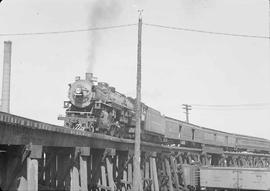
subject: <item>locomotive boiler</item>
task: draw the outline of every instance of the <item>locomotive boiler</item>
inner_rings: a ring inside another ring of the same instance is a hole
[[[111,87],[106,83],[100,82],[97,83],[94,79],[92,73],[86,73],[85,79],[80,79],[80,77],[76,77],[74,82],[69,85],[68,95],[69,101],[64,101],[64,108],[66,108],[66,115],[58,117],[60,120],[64,120],[64,126],[75,129],[78,129],[93,132],[98,132],[111,135],[118,136],[127,133],[134,126],[134,122],[132,120],[134,114],[133,107],[133,100],[115,91],[115,88]],[[122,131],[128,131],[126,132],[120,132]]]

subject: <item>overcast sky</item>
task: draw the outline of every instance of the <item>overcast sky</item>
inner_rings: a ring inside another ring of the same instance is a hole
[[[143,102],[169,116],[184,120],[185,116],[182,109],[182,103],[192,104],[223,105],[265,103],[270,103],[270,77],[269,40],[261,39],[214,35],[158,28],[143,25],[142,54],[142,98]],[[67,99],[68,84],[74,81],[76,75],[84,76],[85,72],[91,70],[100,81],[104,81],[115,87],[118,91],[130,96],[135,96],[137,32],[137,26],[92,32],[83,32],[62,34],[27,36],[0,36],[0,58],[3,58],[3,42],[10,39],[13,43],[12,64],[11,113],[50,123],[62,125],[64,123],[56,120],[59,114],[64,114],[63,101]],[[143,0],[68,0],[4,0],[0,5],[0,33],[19,33],[57,31],[83,29],[95,26],[97,27],[137,23],[138,17],[137,9],[143,9],[143,22],[148,23],[219,32],[265,36],[269,36],[269,29],[268,0]],[[250,107],[238,109],[192,109],[190,117],[190,121],[195,124],[224,131],[262,137],[270,139],[270,106],[261,108]]]

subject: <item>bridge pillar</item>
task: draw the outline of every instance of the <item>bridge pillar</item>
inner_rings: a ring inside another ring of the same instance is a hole
[[[150,157],[150,166],[151,172],[150,170],[151,174],[151,178],[153,183],[151,187],[151,190],[154,191],[159,191],[159,186],[157,174],[157,168],[156,161],[155,156],[156,158],[156,153],[152,153],[154,154]]]
[[[17,190],[20,191],[26,191],[24,190],[31,191],[38,191],[38,160],[36,159],[32,159],[29,157],[25,160],[27,160],[25,164],[25,172],[19,177],[18,177],[20,180]]]
[[[174,189],[173,190],[172,177],[171,168],[169,162],[167,158],[163,159],[165,160],[165,163],[166,173],[168,177],[168,189],[169,191],[173,191]]]
[[[25,146],[10,146],[7,151],[6,155],[7,159],[6,176],[6,180],[3,185],[4,190],[29,191],[38,191],[38,158],[41,158],[42,146],[34,145],[27,145]]]
[[[88,165],[87,160],[88,162],[88,156],[85,156],[81,155],[79,160],[80,168],[80,173],[81,187],[81,191],[88,191],[88,182],[87,175]]]
[[[63,150],[57,153],[57,185],[56,190],[78,191],[88,191],[88,182],[87,178],[88,174],[87,175],[88,165],[88,158],[90,155],[90,148],[86,147],[78,147],[74,148],[65,148],[65,150]],[[48,182],[52,183],[52,180],[53,176],[49,176],[52,178],[47,177],[49,178]],[[52,184],[48,184],[50,185],[54,190],[54,186],[52,186]]]
[[[76,147],[75,150],[75,155],[76,157],[76,152],[78,152],[78,155],[73,165],[70,170],[70,191],[88,191],[87,172],[87,159],[90,155],[90,148],[84,147]]]

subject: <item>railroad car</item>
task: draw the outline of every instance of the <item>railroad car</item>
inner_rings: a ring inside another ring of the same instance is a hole
[[[270,141],[265,139],[255,137],[240,135],[236,135],[236,147],[240,149],[243,149],[249,151],[264,152],[262,151],[269,152],[270,150]]]
[[[178,120],[172,118],[166,117],[165,119],[165,123],[166,127],[165,136],[168,140],[169,143],[175,142],[175,143],[179,142],[186,143],[194,143],[193,145],[197,144],[206,145],[212,145],[216,146],[225,147],[235,148],[236,146],[236,139],[235,135],[224,132],[202,127],[189,123],[188,123]]]
[[[222,190],[226,189],[243,190],[270,190],[270,168],[260,168],[262,169],[254,168],[231,168],[225,167],[227,168],[221,167],[200,167],[200,184],[201,190]]]
[[[165,136],[171,144],[173,142],[177,143],[182,141],[195,143],[203,145],[209,145],[222,147],[226,150],[253,151],[259,153],[269,153],[270,149],[270,141],[265,139],[255,137],[229,133],[221,131],[203,127],[171,118],[165,117],[165,123],[166,127]]]

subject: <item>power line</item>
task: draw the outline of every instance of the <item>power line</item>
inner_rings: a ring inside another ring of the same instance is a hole
[[[120,28],[128,27],[132,26],[136,26],[138,24],[124,24],[122,25],[109,26],[101,27],[95,27],[84,29],[65,30],[61,31],[57,31],[39,32],[34,32],[14,33],[0,33],[0,36],[24,36],[43,35],[61,34],[72,33],[85,32],[99,30],[106,30]],[[240,34],[232,33],[216,32],[203,30],[188,28],[161,25],[157,24],[143,23],[143,25],[168,29],[175,30],[191,32],[203,33],[207,34],[216,35],[230,36],[237,37],[251,38],[262,39],[270,39],[270,37],[266,36],[252,35]]]
[[[120,28],[128,27],[138,25],[136,24],[124,24],[122,25],[109,26],[103,27],[95,27],[84,29],[78,29],[70,30],[58,31],[40,32],[33,32],[15,33],[0,33],[0,36],[25,36],[42,35],[47,35],[58,34],[73,33],[84,32],[100,30],[106,30]]]
[[[195,110],[202,110],[217,111],[228,111],[243,110],[241,111],[246,110],[247,112],[247,110],[251,111],[249,110],[269,110],[270,108],[270,107],[254,107],[250,108],[252,107],[246,108],[242,108],[244,107],[240,108],[240,107],[238,108],[234,107],[236,108],[211,108],[195,107],[191,107]]]
[[[167,29],[183,31],[192,32],[202,33],[214,35],[232,36],[235,37],[252,38],[261,39],[270,39],[270,37],[268,36],[251,35],[241,34],[232,33],[216,32],[203,30],[187,28],[178,27],[170,26],[161,25],[157,24],[143,23],[144,25],[153,27],[157,27]]]
[[[222,108],[227,108],[242,107],[259,107],[270,106],[270,103],[268,102],[264,102],[266,103],[260,103],[244,104],[237,104],[221,105],[214,105],[198,104],[191,104],[192,106],[199,107],[207,107]]]
[[[257,110],[266,109],[270,109],[270,103],[254,103],[252,104],[243,104],[225,105],[211,105],[195,104],[191,104],[193,109],[198,110],[207,110],[224,111],[241,110]]]

